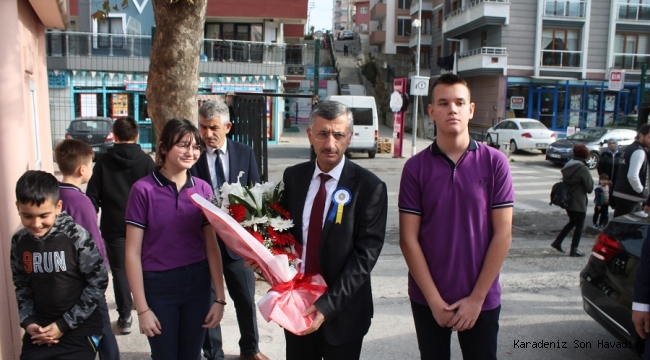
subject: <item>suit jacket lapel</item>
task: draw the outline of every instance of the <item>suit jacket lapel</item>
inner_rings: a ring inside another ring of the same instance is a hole
[[[315,163],[313,160],[304,173],[297,173],[294,179],[293,178],[295,190],[294,204],[293,208],[300,211],[296,213],[292,214],[295,229],[294,236],[301,244],[304,244],[302,225],[302,219],[306,198],[308,192],[311,179],[315,169]]]
[[[343,187],[351,191],[354,185],[354,170],[350,161],[346,159],[344,165],[341,175],[341,177],[338,182],[336,190]],[[327,200],[329,205],[326,215],[325,223],[324,224],[321,239],[321,248],[328,236],[334,221],[329,221],[328,219],[330,212],[334,207],[339,206],[333,202],[331,198]]]
[[[210,184],[211,188],[215,188],[214,187],[212,183],[212,179],[210,174],[207,156],[207,152],[203,151],[199,159],[198,160],[197,165],[199,176],[202,179]]]
[[[240,161],[238,161],[238,154],[236,150],[232,140],[227,139],[227,147],[229,163],[229,176],[228,183],[236,183],[238,175],[240,170],[239,169]],[[241,185],[247,185],[246,183]]]

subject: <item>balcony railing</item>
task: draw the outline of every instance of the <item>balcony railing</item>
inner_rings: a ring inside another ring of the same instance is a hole
[[[445,20],[446,20],[453,17],[458,15],[470,9],[483,3],[510,3],[510,0],[476,0],[450,13],[445,16]]]
[[[585,18],[586,14],[586,0],[577,1],[565,0],[546,0],[544,6],[544,15],[551,17],[564,17]]]
[[[573,68],[581,66],[582,51],[556,50],[541,50],[541,61],[540,66],[545,67],[573,67]]]
[[[650,21],[650,5],[644,4],[618,4],[617,20],[645,21]]]
[[[616,67],[627,70],[641,70],[643,64],[650,66],[650,54],[636,54],[614,53],[614,67]]]
[[[150,35],[105,34],[73,32],[46,31],[47,56],[56,57],[84,57],[139,58],[148,59],[150,54],[152,39]],[[281,44],[260,42],[204,39],[200,57],[202,61],[300,65],[313,65],[314,55],[314,44]],[[329,60],[326,52],[321,51],[321,65],[326,64]]]
[[[460,59],[461,58],[473,56],[478,55],[507,55],[507,48],[503,47],[480,47],[482,48],[473,49],[463,53],[460,53],[456,56]]]

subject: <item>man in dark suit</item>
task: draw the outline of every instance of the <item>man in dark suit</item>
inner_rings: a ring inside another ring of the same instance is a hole
[[[650,236],[650,231],[644,241],[634,284],[634,291],[632,308],[633,312],[632,319],[636,330],[641,339],[645,339],[645,350],[643,360],[650,360],[650,336],[647,335],[650,333],[650,241],[647,240]]]
[[[198,161],[191,169],[191,174],[210,183],[215,190],[216,195],[223,182],[234,183],[238,181],[244,185],[251,185],[260,181],[259,172],[254,155],[253,150],[248,146],[226,138],[226,134],[230,131],[231,125],[228,106],[224,102],[205,101],[199,110],[200,120],[200,133],[207,149],[201,154]],[[240,358],[246,360],[264,360],[268,358],[259,351],[258,344],[259,339],[256,319],[255,290],[255,277],[253,271],[248,267],[244,265],[244,260],[226,247],[222,241],[218,239],[222,257],[224,277],[230,296],[234,303],[241,337],[239,343],[241,353]],[[218,326],[207,331],[203,348],[205,357],[209,359],[223,359],[221,328]]]
[[[369,171],[346,159],[344,154],[351,141],[353,120],[351,110],[339,102],[323,101],[314,107],[310,116],[307,134],[317,156],[316,160],[286,168],[283,178],[285,189],[283,204],[292,215],[295,226],[291,230],[297,241],[303,244],[301,271],[306,274],[321,274],[327,283],[328,289],[303,315],[316,314],[311,328],[297,336],[285,330],[286,346],[286,359],[291,360],[334,359],[338,360],[359,359],[363,340],[370,326],[373,310],[370,274],[378,258],[384,242],[387,213],[387,191],[385,183]]]

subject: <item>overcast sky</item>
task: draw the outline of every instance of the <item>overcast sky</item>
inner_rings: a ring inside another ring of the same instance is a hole
[[[319,30],[323,29],[327,30],[331,30],[332,24],[332,18],[333,0],[309,0],[310,3],[313,2],[314,8],[310,10],[309,26],[314,26],[315,30]]]

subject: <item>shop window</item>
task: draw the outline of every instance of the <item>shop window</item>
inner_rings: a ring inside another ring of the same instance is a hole
[[[398,19],[397,30],[397,36],[410,36],[411,32],[411,19],[400,19],[402,18]]]
[[[578,29],[550,29],[548,28],[543,30],[542,37],[542,66],[576,67],[580,67],[582,53]]]
[[[364,23],[363,22],[360,26],[361,31],[368,31],[368,24]]]
[[[615,37],[614,54],[614,66],[624,69],[639,70],[642,66],[642,64],[649,64],[650,55],[649,52],[650,35],[646,33],[622,33],[618,32]]]

